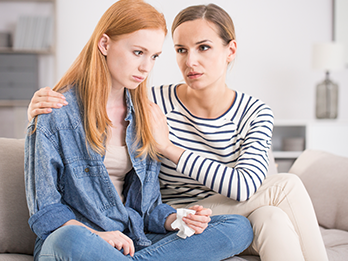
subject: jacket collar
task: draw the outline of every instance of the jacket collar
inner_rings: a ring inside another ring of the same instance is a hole
[[[130,121],[132,118],[132,113],[134,113],[134,108],[131,95],[129,90],[126,87],[125,89],[125,96],[127,107],[127,114],[125,119],[126,121]]]

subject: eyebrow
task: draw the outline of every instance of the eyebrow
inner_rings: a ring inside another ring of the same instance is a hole
[[[146,52],[148,52],[150,51],[146,48],[138,45],[134,45],[135,48],[139,48]],[[162,51],[161,51],[154,54],[158,55],[162,53]]]
[[[212,44],[212,41],[207,39],[205,40],[199,41],[195,43],[195,45],[199,45],[206,42],[211,42]],[[183,47],[184,45],[179,44],[175,44],[174,46],[179,47]]]
[[[203,44],[201,43],[207,42],[211,42],[213,41],[206,39],[207,40],[203,40],[195,43],[197,44],[195,45]]]
[[[148,49],[144,47],[138,45],[134,45],[134,47],[139,48],[147,52],[148,52]]]

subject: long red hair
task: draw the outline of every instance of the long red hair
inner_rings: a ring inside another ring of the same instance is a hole
[[[75,61],[55,87],[54,90],[60,92],[65,92],[72,85],[76,86],[80,101],[84,114],[84,128],[86,133],[87,141],[95,151],[102,155],[106,152],[104,145],[108,136],[109,129],[111,122],[107,115],[106,106],[111,86],[110,74],[107,66],[106,59],[98,48],[98,43],[104,33],[108,35],[111,39],[117,39],[117,36],[131,33],[143,29],[161,29],[167,34],[166,24],[164,16],[160,13],[151,5],[141,0],[119,0],[108,9],[101,18],[89,40]],[[135,112],[136,131],[137,143],[141,145],[137,152],[139,156],[145,154],[157,159],[157,153],[155,147],[155,141],[151,133],[149,117],[149,104],[147,96],[146,78],[135,90],[130,90]]]

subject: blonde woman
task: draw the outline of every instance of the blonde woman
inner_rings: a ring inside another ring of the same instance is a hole
[[[160,164],[157,158],[158,153],[152,136],[145,82],[148,75],[161,51],[166,32],[166,24],[163,16],[150,5],[140,0],[120,0],[109,8],[98,23],[90,39],[72,66],[54,88],[56,92],[63,93],[69,104],[60,110],[55,110],[51,114],[38,116],[29,125],[26,139],[25,154],[25,176],[27,201],[30,214],[29,225],[37,237],[34,253],[35,260],[197,260],[220,260],[240,253],[251,243],[253,235],[249,221],[241,215],[210,217],[212,211],[197,205],[190,208],[196,212],[182,219],[196,235],[183,239],[176,235],[171,225],[177,218],[176,210],[168,205],[161,202],[158,176]]]

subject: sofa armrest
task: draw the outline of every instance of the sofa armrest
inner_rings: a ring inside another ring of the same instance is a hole
[[[327,152],[315,150],[305,150],[295,162],[289,171],[299,176],[304,184],[312,200],[319,224],[325,228],[338,229],[342,229],[348,231],[348,224],[347,220],[348,212],[348,194],[347,190],[348,186],[348,158],[332,154]]]
[[[34,249],[35,235],[30,229],[28,223],[29,213],[26,202],[24,179],[24,140],[0,138],[0,253],[9,253],[32,254]]]

